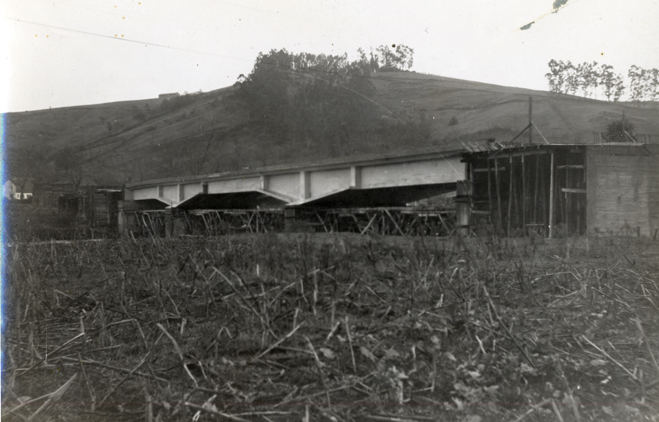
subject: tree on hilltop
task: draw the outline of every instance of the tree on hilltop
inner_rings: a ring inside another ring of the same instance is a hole
[[[413,64],[413,58],[414,50],[406,46],[393,44],[391,49],[388,45],[382,45],[376,49],[377,54],[376,56],[382,70],[403,70],[410,69]]]
[[[628,77],[630,81],[630,99],[633,101],[655,101],[659,100],[659,69],[644,69],[634,65],[632,65],[628,72]]]
[[[252,72],[247,76],[241,75],[239,82],[239,95],[247,104],[252,118],[266,122],[278,132],[279,136],[288,140],[313,138],[318,139],[327,138],[343,128],[356,129],[360,119],[366,118],[372,111],[368,99],[373,94],[375,89],[369,79],[363,75],[363,71],[358,63],[349,63],[346,55],[318,55],[307,53],[294,54],[282,49],[259,54]]]
[[[595,62],[590,63],[586,62],[575,65],[569,61],[565,62],[552,59],[548,62],[549,72],[544,75],[548,82],[550,91],[555,93],[575,95],[579,93],[585,97],[605,98],[609,101],[619,101],[626,90],[629,89],[629,99],[633,101],[659,101],[659,69],[644,69],[633,64],[628,71],[626,81],[621,74],[615,73],[612,66]]]
[[[368,53],[360,49],[358,59],[351,62],[346,54],[334,55],[303,53],[295,54],[283,49],[259,54],[249,76],[240,75],[238,95],[247,105],[252,119],[266,123],[275,135],[285,141],[305,143],[319,142],[331,149],[340,147],[352,139],[362,139],[367,136],[373,136],[384,127],[381,118],[386,109],[375,102],[372,98],[376,90],[370,78],[371,74],[380,69],[409,68],[413,61],[413,49],[399,45],[395,50],[382,46]]]

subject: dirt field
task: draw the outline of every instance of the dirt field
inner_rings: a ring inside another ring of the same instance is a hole
[[[281,234],[214,238],[142,239],[16,244],[9,247],[3,307],[7,319],[3,335],[2,418],[7,420],[126,421],[312,421],[659,421],[659,243],[643,239],[603,238],[557,240],[540,244],[529,240],[408,238],[378,238],[349,235]]]

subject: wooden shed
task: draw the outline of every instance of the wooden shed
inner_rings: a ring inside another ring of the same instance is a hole
[[[656,238],[659,228],[659,144],[624,143],[591,145],[520,145],[507,147],[493,146],[484,151],[474,151],[463,154],[468,167],[465,194],[457,200],[468,204],[470,216],[469,223],[470,231],[488,230],[510,236],[536,234],[549,237],[577,235],[630,235]]]

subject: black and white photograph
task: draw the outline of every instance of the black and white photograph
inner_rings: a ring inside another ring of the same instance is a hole
[[[2,281],[0,418],[7,421],[174,422],[192,421],[305,422],[534,422],[659,421],[659,0],[194,0],[4,0],[0,3],[1,275]]]

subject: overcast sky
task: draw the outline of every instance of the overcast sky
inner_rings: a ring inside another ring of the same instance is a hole
[[[355,60],[358,48],[376,47],[382,44],[403,44],[415,49],[413,71],[511,86],[547,90],[545,75],[548,60],[597,61],[613,65],[616,71],[625,74],[631,64],[646,68],[659,68],[659,0],[571,0],[557,13],[552,13],[552,0],[429,0],[425,1],[305,0],[65,0],[1,0],[0,5],[0,50],[2,61],[0,85],[0,111],[19,111],[157,97],[159,93],[207,91],[233,84],[241,73],[249,74],[258,53],[283,48],[293,52],[336,54],[346,53]],[[521,31],[518,27],[536,21],[529,30]]]

